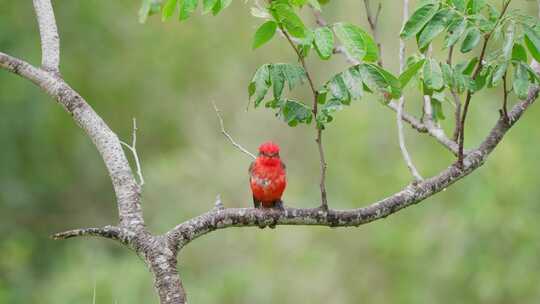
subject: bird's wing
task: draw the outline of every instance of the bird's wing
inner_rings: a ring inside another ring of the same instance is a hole
[[[284,162],[282,160],[281,162],[281,166],[284,171],[286,171],[286,166]]]
[[[252,176],[253,166],[254,168],[255,162],[251,162],[250,167],[249,165],[248,173],[250,177]]]

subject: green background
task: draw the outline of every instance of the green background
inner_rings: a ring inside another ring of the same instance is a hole
[[[275,229],[235,228],[212,233],[188,245],[179,256],[179,269],[191,303],[538,303],[540,299],[540,212],[539,161],[540,107],[535,104],[495,151],[484,167],[440,194],[388,218],[359,228],[340,229],[280,226]],[[251,151],[268,138],[280,143],[288,171],[289,184],[284,197],[286,205],[300,207],[318,206],[318,157],[312,125],[291,128],[264,109],[246,111],[248,82],[256,68],[266,62],[295,62],[294,53],[279,36],[259,50],[251,51],[251,37],[261,21],[249,15],[251,2],[237,1],[216,17],[195,15],[186,22],[163,22],[152,16],[144,26],[137,22],[138,1],[116,1],[54,1],[61,39],[61,68],[63,76],[79,92],[124,140],[130,141],[132,116],[138,119],[138,148],[145,178],[143,205],[147,224],[154,233],[162,233],[181,222],[210,209],[218,193],[227,207],[251,206],[246,174],[250,159],[232,147],[221,134],[211,100],[221,108],[228,131]],[[64,229],[111,224],[117,220],[113,191],[104,166],[93,145],[60,106],[27,81],[0,70],[0,303],[92,303],[95,291],[95,303],[157,303],[150,273],[140,259],[132,252],[112,242],[99,239],[49,240],[48,235]],[[395,114],[370,96],[341,111],[324,135],[329,166],[328,179],[329,204],[335,208],[357,208],[396,192],[411,181],[398,147]],[[31,2],[2,0],[0,4],[0,50],[38,64],[40,60],[39,37]],[[450,154],[427,135],[420,135],[406,127],[407,145],[422,175],[434,175],[454,161]],[[499,89],[488,89],[472,101],[467,137],[467,147],[474,147],[496,122],[501,97]],[[400,27],[400,1],[385,0],[380,22],[384,61],[389,70],[397,71],[398,34]],[[328,22],[347,21],[367,27],[362,1],[333,1],[323,13]],[[313,53],[307,60],[318,86],[347,65],[340,55],[322,63]],[[536,2],[517,0],[511,6],[536,16]],[[421,99],[410,86],[407,108],[417,115]],[[295,97],[309,99],[306,86],[294,92]],[[451,118],[451,107],[445,103],[446,116]],[[305,14],[307,24],[313,25],[311,16]],[[451,120],[443,123],[451,132]]]

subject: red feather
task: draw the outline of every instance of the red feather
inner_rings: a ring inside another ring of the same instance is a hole
[[[249,169],[250,179],[250,186],[252,191],[255,204],[260,203],[266,208],[273,207],[276,203],[281,202],[281,198],[286,186],[286,173],[285,166],[279,156],[279,146],[271,142],[268,142],[261,145],[259,149],[260,153],[256,160],[251,165]]]

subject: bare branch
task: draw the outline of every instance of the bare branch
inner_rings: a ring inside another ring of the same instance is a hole
[[[33,0],[34,9],[36,14],[40,32],[42,53],[42,68],[47,71],[59,73],[60,53],[60,41],[53,9],[50,0]]]
[[[51,236],[52,239],[57,240],[63,240],[76,237],[89,237],[87,236],[96,237],[100,237],[119,241],[124,244],[128,245],[132,236],[132,233],[130,233],[126,230],[119,227],[113,226],[104,226],[106,227],[94,228],[84,228],[71,230],[57,233]]]
[[[217,116],[220,124],[221,132],[231,143],[232,145],[245,154],[249,156],[253,159],[256,159],[256,156],[243,147],[235,141],[229,133],[225,130],[224,125],[223,119],[220,111],[217,107],[214,101],[212,101],[213,106]]]
[[[452,140],[448,138],[442,129],[438,128],[432,124],[427,124],[420,122],[420,120],[411,115],[404,112],[402,115],[403,121],[408,123],[414,129],[421,133],[426,133],[434,138],[447,149],[455,155],[459,154],[458,153],[458,144]],[[391,102],[386,105],[397,113],[398,106],[395,102]],[[465,150],[465,154],[469,153]]]
[[[404,134],[403,129],[403,114],[405,99],[404,95],[399,99],[396,116],[398,133],[398,137],[400,149],[405,162],[409,170],[416,181],[420,181],[423,179],[414,164],[406,147]],[[400,39],[399,55],[400,67],[400,74],[402,73],[405,67],[405,43],[403,39]],[[403,24],[405,24],[408,18],[408,0],[403,0]],[[366,8],[367,12],[369,9],[368,4],[369,0],[365,0]],[[372,18],[368,16],[368,20]]]
[[[141,188],[144,184],[144,180],[143,176],[140,162],[136,148],[137,136],[136,134],[138,129],[137,130],[136,118],[133,118],[133,123],[132,140],[132,144],[130,145],[122,141],[119,142],[131,151],[135,161],[137,170],[137,174],[139,178],[139,185]]]
[[[316,208],[309,209],[287,208],[282,211],[275,209],[231,208],[220,210],[213,210],[178,225],[169,231],[165,236],[179,249],[191,241],[211,231],[232,227],[238,227],[266,225],[313,225],[335,227],[348,227],[362,225],[388,216],[402,209],[420,202],[446,188],[457,181],[468,175],[483,164],[489,155],[495,148],[509,129],[515,124],[530,105],[535,101],[539,91],[538,87],[534,87],[530,91],[527,99],[515,105],[509,115],[509,122],[501,118],[497,122],[485,140],[465,157],[463,170],[454,164],[435,176],[420,182],[415,185],[410,185],[391,196],[365,207],[349,210],[340,210]]]

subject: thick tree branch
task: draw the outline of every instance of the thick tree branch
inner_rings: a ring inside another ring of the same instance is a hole
[[[116,195],[121,226],[132,227],[142,227],[144,223],[140,202],[140,187],[134,178],[117,136],[106,124],[85,100],[62,79],[51,73],[33,66],[26,62],[0,52],[0,67],[31,81],[42,89],[64,107],[67,112],[71,114],[76,123],[82,128],[92,141],[100,153],[109,172]]]
[[[287,208],[283,211],[270,209],[266,210],[250,208],[239,208],[215,209],[176,226],[166,234],[172,245],[181,248],[191,241],[214,230],[232,227],[240,227],[266,225],[313,225],[335,227],[344,227],[357,226],[384,218],[404,208],[420,202],[441,191],[466,176],[481,166],[506,133],[519,119],[528,107],[535,101],[539,91],[538,87],[534,87],[530,91],[527,99],[515,105],[509,115],[509,121],[500,118],[485,140],[481,143],[479,147],[471,151],[464,159],[464,166],[461,170],[455,163],[435,176],[420,182],[415,185],[411,185],[391,196],[365,207],[349,210],[340,210],[316,208],[308,209]]]
[[[42,56],[42,68],[47,71],[59,73],[60,53],[60,41],[52,5],[50,0],[32,0],[38,23],[41,40]]]

